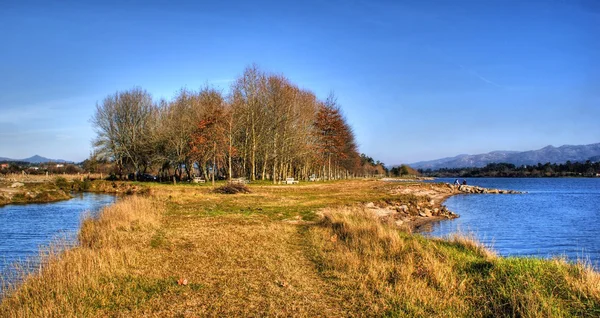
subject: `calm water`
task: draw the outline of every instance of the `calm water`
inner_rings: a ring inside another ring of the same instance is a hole
[[[86,193],[80,194],[70,200],[51,203],[19,205],[8,205],[0,208],[0,274],[6,271],[8,265],[16,261],[22,261],[37,255],[40,246],[48,245],[52,240],[66,238],[74,241],[83,216],[87,212],[96,213],[104,206],[111,204],[115,201],[115,197],[111,195]]]
[[[433,223],[424,228],[424,232],[440,238],[454,232],[473,233],[482,242],[504,256],[535,256],[542,257],[565,256],[571,260],[589,259],[597,269],[600,261],[600,178],[537,178],[533,179],[505,178],[474,178],[467,180],[469,184],[483,187],[524,191],[529,193],[516,195],[498,195],[488,194],[458,195],[449,198],[445,203],[450,210],[461,215],[458,219]],[[454,178],[435,180],[453,183]]]

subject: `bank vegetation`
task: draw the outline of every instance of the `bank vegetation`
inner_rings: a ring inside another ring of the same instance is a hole
[[[415,194],[404,189],[428,190],[430,186],[415,184],[398,184],[357,180],[295,185],[271,185],[249,184],[249,193],[227,194],[216,193],[211,186],[151,184],[145,197],[131,196],[104,210],[97,219],[88,219],[83,223],[79,236],[79,245],[69,250],[53,249],[46,253],[40,270],[26,275],[22,284],[5,289],[5,297],[0,304],[0,316],[13,317],[128,317],[267,316],[330,317],[355,316],[462,317],[518,316],[523,317],[597,317],[600,312],[600,276],[584,263],[572,264],[560,259],[514,258],[500,257],[467,236],[455,236],[446,240],[430,239],[400,229],[392,222],[383,222],[364,202],[392,202],[407,204],[415,200]]]

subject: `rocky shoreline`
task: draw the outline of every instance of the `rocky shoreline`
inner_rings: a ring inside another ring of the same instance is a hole
[[[475,186],[463,185],[461,185],[456,189],[460,192],[467,194],[523,194],[524,192],[517,191],[513,190],[508,190],[496,189],[486,188]],[[448,184],[446,186],[453,187],[452,185]]]
[[[401,227],[408,228],[412,230],[430,222],[448,219],[458,218],[460,216],[449,209],[442,203],[450,196],[462,194],[519,194],[524,193],[520,191],[486,188],[476,186],[464,185],[457,186],[446,183],[422,183],[405,184],[393,187],[387,192],[398,199],[385,202],[368,202],[365,206],[365,208],[374,212],[378,217],[387,222],[392,222]]]

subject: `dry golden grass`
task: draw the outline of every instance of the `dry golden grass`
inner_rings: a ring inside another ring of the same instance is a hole
[[[5,291],[9,296],[4,298],[0,306],[0,317],[62,317],[85,316],[94,312],[94,303],[101,303],[109,300],[105,298],[115,287],[109,281],[116,277],[132,275],[143,256],[140,252],[150,239],[150,229],[158,224],[160,215],[165,208],[147,199],[131,197],[103,210],[98,220],[86,220],[80,234],[82,245],[65,251],[61,246],[50,247],[42,256],[42,265],[39,272],[26,274],[23,284],[16,289],[12,288]]]
[[[185,214],[174,214],[161,221],[160,216],[165,214],[163,206],[148,199],[132,197],[104,210],[97,220],[85,220],[79,236],[82,245],[63,253],[52,253],[46,257],[44,269],[38,274],[27,277],[25,283],[16,290],[8,291],[9,295],[0,306],[0,316],[19,317],[42,316],[46,317],[105,316],[156,316],[160,317],[189,316],[255,316],[274,315],[297,316],[343,316],[337,296],[318,274],[313,263],[305,256],[302,228],[283,222],[271,222],[261,217],[252,217],[236,214],[213,217],[191,217]],[[188,285],[179,285],[175,282],[181,278],[187,279]]]
[[[106,177],[106,174],[93,173],[87,174],[88,173],[74,174],[47,174],[49,175],[42,174],[38,175],[32,174],[12,174],[0,175],[0,181],[11,182],[45,182],[52,181],[58,177],[64,178],[69,181],[77,180],[81,181],[85,178],[97,179],[101,179],[102,177]]]
[[[436,314],[440,316],[449,316],[464,311],[465,304],[457,292],[460,288],[464,288],[456,278],[456,274],[452,269],[451,260],[436,257],[440,253],[431,242],[400,232],[392,227],[382,225],[373,214],[361,208],[353,209],[333,209],[325,212],[322,226],[311,228],[311,237],[315,250],[316,261],[322,266],[324,275],[328,276],[344,290],[349,303],[353,304],[353,312],[369,312],[376,316],[392,313],[411,316],[428,316]]]
[[[213,193],[213,187],[205,185],[151,185],[149,198],[129,197],[104,210],[97,220],[86,220],[82,226],[79,246],[64,252],[57,251],[48,253],[41,272],[27,276],[20,288],[8,290],[8,295],[0,304],[0,317],[138,317],[267,316],[327,317],[364,316],[478,317],[489,316],[596,316],[600,311],[600,277],[585,265],[569,265],[559,260],[500,258],[467,237],[458,236],[448,240],[433,240],[401,231],[389,224],[382,224],[378,218],[363,208],[365,202],[416,200],[409,194],[390,195],[390,187],[401,187],[373,181],[349,181],[285,186],[249,185],[252,193],[227,195]],[[316,222],[295,222],[300,219],[311,219]]]
[[[345,292],[349,303],[355,304],[352,312],[368,312],[378,316],[435,317],[478,317],[501,316],[544,317],[582,316],[594,317],[600,314],[600,292],[599,275],[588,266],[581,264],[571,265],[562,260],[545,260],[530,258],[498,258],[480,244],[465,236],[456,236],[448,240],[429,240],[419,236],[407,234],[384,224],[379,223],[371,213],[362,209],[332,209],[326,212],[320,225],[310,229],[316,262],[321,266],[324,275],[328,277]]]

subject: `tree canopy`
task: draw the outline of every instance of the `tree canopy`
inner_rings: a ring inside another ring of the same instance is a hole
[[[98,158],[115,162],[117,175],[129,173],[141,174],[150,170],[158,172],[162,176],[175,176],[182,179],[200,175],[206,179],[244,177],[252,180],[261,179],[276,182],[291,177],[306,179],[312,176],[326,180],[382,174],[386,173],[385,165],[358,153],[354,133],[344,117],[335,95],[331,94],[323,101],[318,99],[313,92],[300,88],[282,75],[267,73],[254,66],[250,66],[236,79],[227,94],[207,86],[198,90],[181,89],[172,100],[154,101],[148,92],[139,87],[109,95],[96,106],[96,112],[91,120],[98,135],[93,143]]]

